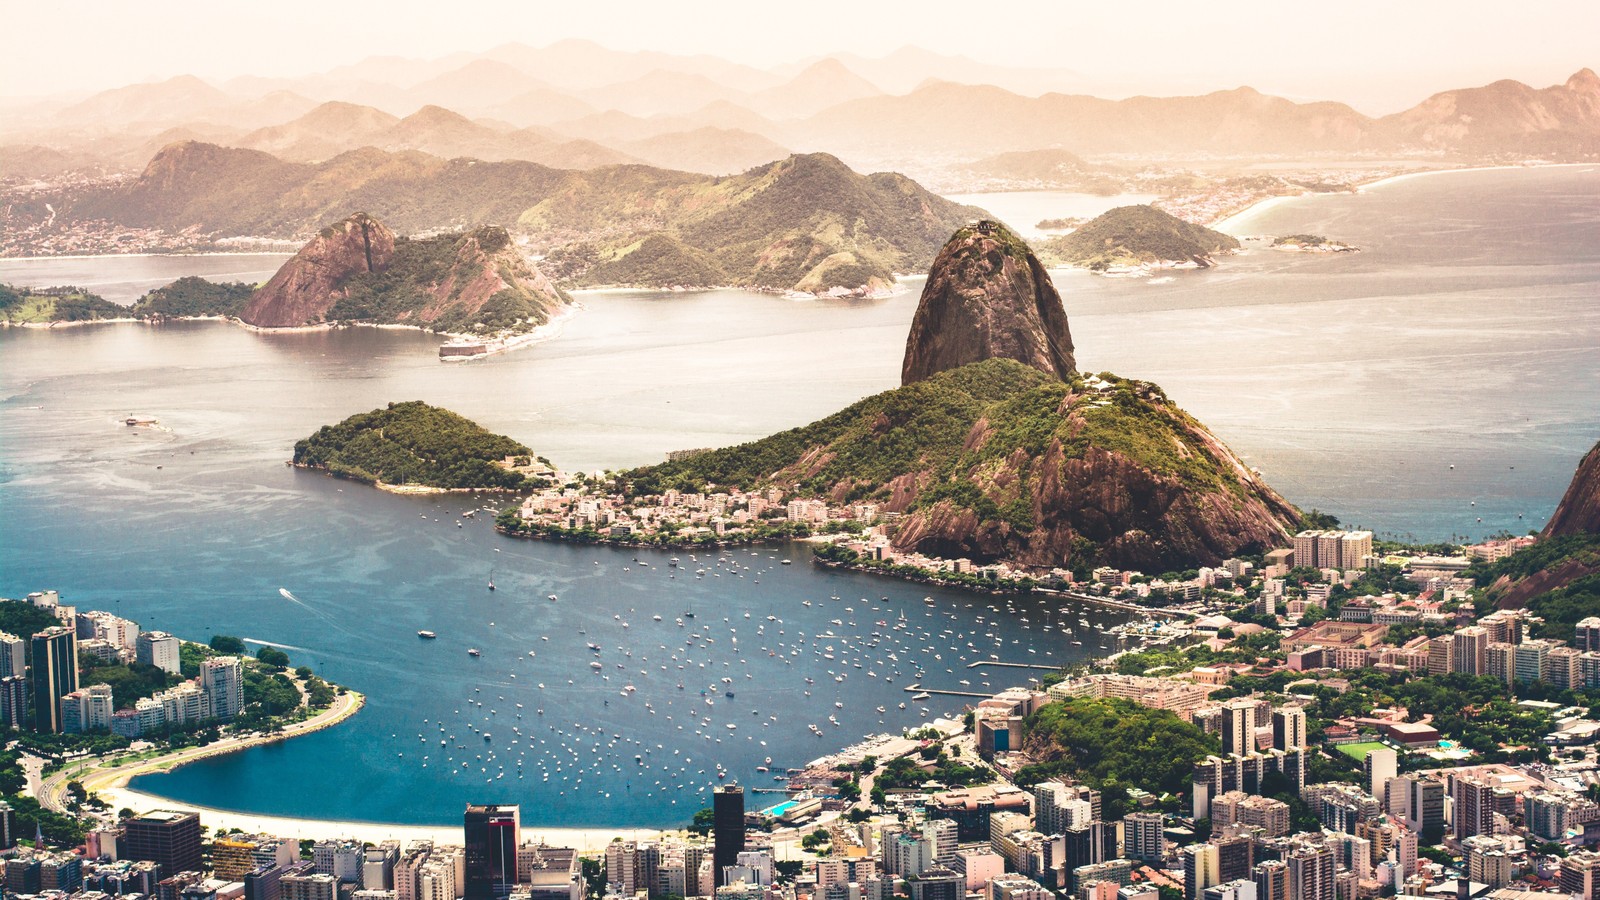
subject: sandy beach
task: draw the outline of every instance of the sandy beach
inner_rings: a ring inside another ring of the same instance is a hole
[[[437,843],[460,844],[462,840],[462,825],[407,825],[346,820],[319,820],[235,812],[177,802],[124,787],[98,789],[97,794],[116,809],[130,808],[140,812],[157,809],[198,812],[203,824],[214,831],[238,828],[251,833],[259,832],[315,840],[353,837],[365,841],[398,840],[402,841],[431,840]],[[598,829],[546,828],[524,825],[522,832],[526,839],[541,840],[552,846],[574,847],[581,851],[600,851],[616,837],[633,840],[658,839],[664,832],[648,829]]]
[[[1359,184],[1355,189],[1355,193],[1363,193],[1373,189],[1413,179],[1432,176],[1470,172],[1592,166],[1594,163],[1553,163],[1536,165],[1502,165],[1421,170],[1401,173]],[[1231,233],[1230,229],[1244,219],[1287,201],[1309,196],[1315,196],[1316,192],[1307,191],[1300,194],[1269,197],[1214,222],[1207,226],[1215,230]]]

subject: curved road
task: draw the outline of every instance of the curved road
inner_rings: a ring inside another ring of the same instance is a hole
[[[286,726],[281,732],[270,734],[253,733],[243,736],[225,738],[201,747],[189,747],[126,765],[117,765],[119,756],[74,760],[45,779],[35,793],[43,808],[69,815],[67,785],[74,780],[79,781],[90,795],[101,789],[124,786],[134,777],[168,770],[177,766],[259,745],[287,739],[335,725],[357,712],[364,703],[364,695],[349,690],[336,697],[334,703],[312,718]]]

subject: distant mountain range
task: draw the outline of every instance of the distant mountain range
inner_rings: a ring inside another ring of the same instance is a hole
[[[882,168],[896,161],[936,154],[958,163],[1006,153],[1059,149],[1082,156],[1136,155],[1147,159],[1295,154],[1423,152],[1471,157],[1530,156],[1582,159],[1600,153],[1600,79],[1584,68],[1563,84],[1539,89],[1511,81],[1439,93],[1401,113],[1374,119],[1336,102],[1299,103],[1243,87],[1196,96],[1100,99],[1081,92],[1093,85],[1069,69],[1011,69],[905,47],[879,59],[840,54],[768,71],[704,56],[615,51],[585,41],[563,41],[540,49],[512,43],[481,54],[457,54],[434,60],[376,58],[313,76],[285,79],[239,78],[216,86],[191,76],[109,90],[81,100],[15,110],[0,123],[0,176],[31,177],[84,168],[136,170],[162,145],[186,138],[264,150],[294,161],[320,161],[363,146],[492,160],[520,159],[575,169],[635,161],[710,174],[733,174],[795,152],[829,152],[860,168]]]
[[[133,227],[227,235],[297,238],[363,209],[401,234],[492,225],[512,227],[560,248],[543,268],[566,284],[635,284],[643,286],[739,285],[808,291],[887,287],[895,273],[925,268],[949,232],[979,212],[933,195],[910,180],[895,174],[860,175],[827,154],[795,155],[724,179],[639,165],[608,166],[580,172],[521,161],[445,160],[415,151],[353,150],[318,164],[288,162],[263,152],[186,141],[162,150],[137,179],[60,199],[56,213],[63,222],[100,220]]]

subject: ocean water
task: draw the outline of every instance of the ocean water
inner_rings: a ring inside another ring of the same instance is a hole
[[[195,803],[265,813],[443,824],[468,800],[520,801],[546,825],[659,825],[685,821],[719,771],[759,786],[758,765],[796,766],[874,730],[897,730],[959,706],[957,697],[910,702],[907,679],[948,690],[990,689],[1028,675],[970,661],[1057,662],[1102,652],[1099,631],[1119,618],[1029,598],[1012,611],[988,599],[811,567],[802,548],[746,550],[669,564],[671,555],[520,541],[494,536],[476,498],[394,496],[285,467],[295,441],[321,425],[392,400],[421,399],[453,408],[575,470],[643,464],[673,449],[734,443],[804,423],[895,383],[918,282],[880,301],[796,301],[740,292],[591,294],[555,340],[466,365],[438,363],[427,335],[374,329],[263,336],[213,322],[0,331],[0,595],[53,587],[82,608],[103,608],[196,639],[223,632],[286,646],[293,659],[370,695],[370,707],[338,729],[139,780],[137,787]],[[1152,379],[1232,445],[1289,499],[1387,534],[1430,539],[1541,527],[1600,427],[1600,169],[1581,167],[1433,176],[1385,184],[1366,193],[1291,200],[1236,224],[1245,233],[1318,231],[1362,246],[1359,255],[1318,256],[1254,250],[1211,269],[1140,281],[1056,272],[1084,369]],[[160,429],[123,427],[128,413],[157,417]]]

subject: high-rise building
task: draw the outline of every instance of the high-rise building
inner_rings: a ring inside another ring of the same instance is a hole
[[[235,656],[220,656],[203,660],[200,665],[199,684],[208,711],[208,717],[224,721],[228,721],[238,716],[243,707],[242,663]]]
[[[1220,882],[1219,873],[1219,855],[1217,845],[1210,843],[1186,845],[1181,851],[1185,884],[1185,897],[1189,900],[1200,900],[1205,889]]]
[[[1306,728],[1306,712],[1301,706],[1290,705],[1274,709],[1272,713],[1273,747],[1279,750],[1301,750],[1307,747]]]
[[[246,872],[240,879],[244,886],[244,900],[281,900],[281,879],[284,874],[284,869],[278,865],[257,866]]]
[[[1243,755],[1257,749],[1255,745],[1255,714],[1256,702],[1248,698],[1239,698],[1223,703],[1221,710],[1222,754]]]
[[[1289,900],[1336,900],[1335,879],[1336,866],[1333,850],[1326,846],[1307,843],[1297,847],[1288,853],[1285,860],[1288,870]]]
[[[109,732],[114,711],[112,689],[107,684],[95,684],[70,692],[61,698],[60,721],[62,732],[69,733]]]
[[[465,855],[464,900],[505,900],[516,885],[517,848],[520,842],[520,808],[515,805],[468,805],[464,815],[464,843]]]
[[[25,675],[26,667],[26,645],[22,639],[14,635],[4,632],[0,632],[0,678]]]
[[[1165,857],[1165,816],[1158,812],[1133,812],[1123,817],[1124,855],[1129,858],[1155,864],[1160,867]]]
[[[1034,785],[1034,813],[1036,828],[1041,834],[1059,834],[1071,827],[1086,827],[1094,818],[1093,806],[1088,800],[1080,797],[1077,785],[1070,786],[1058,780],[1050,780]]]
[[[312,848],[313,871],[318,874],[332,875],[338,883],[360,885],[365,857],[365,848],[361,842],[351,839],[343,840],[334,839],[315,842]]]
[[[385,842],[374,848],[366,850],[360,883],[366,890],[394,890],[394,867],[399,854],[399,842],[390,840]]]
[[[1471,776],[1453,778],[1452,788],[1453,832],[1459,841],[1481,834],[1493,835],[1494,831],[1494,814],[1505,804],[1496,795],[1497,788],[1485,781]]]
[[[1482,674],[1499,678],[1510,684],[1515,680],[1516,664],[1516,645],[1508,642],[1500,642],[1491,640],[1485,651],[1485,665]]]
[[[1280,860],[1267,860],[1258,864],[1254,869],[1254,877],[1257,900],[1289,900],[1289,885],[1287,864]]]
[[[1538,639],[1530,639],[1515,645],[1513,653],[1514,665],[1513,677],[1518,683],[1533,683],[1547,680],[1548,655],[1553,646],[1549,641]]]
[[[713,828],[714,842],[713,863],[717,887],[725,885],[723,868],[736,865],[738,854],[745,850],[744,791],[737,783],[717,786],[713,791]]]
[[[961,875],[947,868],[937,866],[928,869],[908,883],[912,900],[962,900],[965,894],[964,880]]]
[[[1457,629],[1452,636],[1452,671],[1465,674],[1478,675],[1484,674],[1486,663],[1485,657],[1489,641],[1489,630],[1481,626],[1474,625]]]
[[[1445,823],[1444,798],[1444,784],[1432,779],[1413,776],[1408,778],[1408,786],[1406,806],[1406,827],[1426,839],[1436,840],[1442,836]]]
[[[1488,885],[1492,889],[1502,888],[1510,883],[1512,870],[1511,857],[1504,842],[1488,834],[1479,834],[1461,841],[1469,881]]]
[[[309,873],[283,876],[280,880],[281,900],[338,900],[338,881],[332,875],[321,873]]]
[[[1584,684],[1581,663],[1583,653],[1574,647],[1556,646],[1550,648],[1546,657],[1546,668],[1545,679],[1557,690],[1583,690]]]
[[[1580,651],[1600,651],[1600,617],[1591,616],[1583,619],[1576,623],[1573,646]]]
[[[35,732],[62,733],[61,698],[78,689],[77,644],[75,630],[64,626],[54,626],[37,632],[32,639],[32,657],[33,697]]]
[[[16,846],[17,840],[15,811],[8,802],[0,801],[0,851],[8,851]]]
[[[1368,783],[1368,792],[1375,798],[1385,798],[1385,788],[1389,781],[1398,775],[1398,754],[1393,748],[1384,747],[1371,750],[1364,759],[1363,764]]]
[[[199,872],[202,862],[200,821],[198,814],[167,811],[154,811],[125,821],[123,838],[119,843],[119,855],[127,859],[152,861],[160,865],[162,873]]]
[[[1248,879],[1241,879],[1224,882],[1207,888],[1203,895],[1204,900],[1257,900],[1257,891],[1255,881]]]
[[[1600,854],[1592,851],[1574,851],[1562,860],[1559,875],[1559,884],[1560,892],[1584,900],[1596,900],[1600,893]]]
[[[17,674],[0,678],[0,728],[21,728],[25,720],[27,700],[27,684],[25,675]]]
[[[136,660],[140,663],[157,667],[171,674],[181,674],[180,653],[181,641],[172,635],[158,631],[140,633],[136,640]]]

